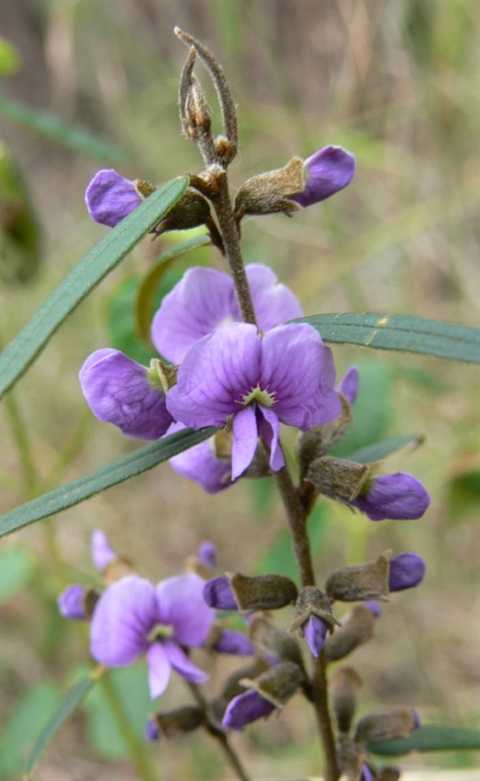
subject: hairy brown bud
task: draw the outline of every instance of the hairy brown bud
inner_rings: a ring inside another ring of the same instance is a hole
[[[154,717],[156,725],[161,735],[166,738],[171,738],[181,734],[185,734],[193,731],[204,724],[204,715],[199,707],[191,705],[192,706],[186,706],[166,712],[157,712]]]
[[[339,395],[341,406],[341,411],[339,416],[333,421],[328,424],[313,426],[306,431],[300,433],[297,442],[297,449],[298,459],[300,466],[302,479],[304,478],[311,463],[318,458],[327,454],[335,444],[339,442],[345,434],[346,429],[352,418],[350,405],[344,397]]]
[[[335,570],[328,578],[325,586],[327,594],[332,601],[336,600],[346,602],[350,602],[383,598],[389,595],[389,558],[387,553],[382,553],[375,562],[371,562],[361,565],[342,568]]]
[[[210,220],[211,216],[209,203],[201,194],[191,187],[189,187],[177,203],[171,209],[155,229],[156,234],[159,235],[167,231],[176,230],[186,230],[203,225]]]
[[[338,755],[339,763],[342,774],[340,781],[361,781],[364,762],[364,755],[360,748],[349,738],[345,735],[340,735],[338,749]]]
[[[242,685],[246,688],[255,690],[263,698],[278,708],[282,707],[305,681],[305,676],[303,670],[293,662],[286,661],[275,665],[254,680],[246,679],[241,680]]]
[[[334,625],[339,623],[332,613],[329,599],[321,590],[315,587],[308,586],[303,589],[298,598],[295,609],[295,618],[290,627],[290,633],[298,629],[303,636],[302,627],[308,620],[311,615],[315,615],[326,623],[329,627],[331,632],[333,632]]]
[[[304,190],[304,161],[295,156],[287,165],[282,168],[263,173],[248,179],[242,186],[237,195],[234,209],[238,221],[246,214],[261,215],[282,212],[289,214],[301,208],[292,198]]]
[[[406,708],[400,708],[389,712],[382,712],[369,714],[360,719],[356,727],[354,738],[356,742],[369,742],[374,743],[401,737],[407,737],[418,725],[418,717],[414,710]]]
[[[364,465],[338,458],[323,456],[310,463],[305,479],[315,487],[317,491],[329,497],[339,501],[352,501],[358,496],[370,473],[372,465],[368,464]]]
[[[303,669],[303,660],[300,646],[296,638],[276,625],[272,620],[265,616],[258,616],[253,619],[249,626],[249,638],[260,653],[271,655],[280,660],[293,662]]]
[[[336,661],[345,657],[358,647],[372,638],[374,634],[374,626],[375,618],[372,612],[364,605],[359,604],[353,606],[349,612],[347,618],[340,628],[335,631],[334,635],[327,639],[324,647],[326,658],[329,662]]]
[[[240,611],[255,612],[265,610],[273,610],[281,608],[296,601],[298,594],[297,588],[294,582],[283,575],[271,574],[256,576],[246,576],[238,573],[229,576],[230,584]]]
[[[331,702],[336,718],[339,732],[347,734],[350,730],[357,704],[357,699],[358,691],[363,684],[362,679],[353,667],[343,666],[336,670],[330,681]]]
[[[215,722],[221,727],[223,716],[228,705],[232,699],[245,691],[245,687],[239,681],[246,679],[252,679],[256,678],[268,670],[270,666],[263,658],[258,658],[253,662],[238,669],[227,678],[220,693],[217,697],[210,701],[208,708],[209,713]]]

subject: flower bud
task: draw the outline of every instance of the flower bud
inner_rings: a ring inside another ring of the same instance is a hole
[[[195,48],[191,47],[181,75],[179,91],[179,102],[180,118],[185,135],[188,140],[203,142],[209,136],[211,127],[211,111],[202,88],[199,82],[193,73],[196,56]]]
[[[336,717],[339,732],[347,734],[350,730],[357,705],[357,699],[358,691],[363,684],[362,679],[353,667],[344,666],[337,669],[331,679],[330,684],[331,699],[332,707]]]
[[[150,742],[157,741],[160,739],[160,734],[156,722],[155,718],[148,718],[145,725],[145,739]]]
[[[328,597],[333,601],[349,602],[376,599],[388,596],[389,590],[388,584],[389,574],[389,560],[387,554],[383,554],[374,562],[369,562],[365,564],[337,569],[328,578],[325,586]]]
[[[203,592],[205,602],[211,607],[220,610],[238,610],[238,606],[230,584],[229,578],[225,576],[220,576],[206,582]]]
[[[177,709],[166,712],[160,712],[156,713],[153,721],[157,729],[157,734],[166,738],[171,738],[181,734],[185,734],[193,731],[204,724],[204,717],[200,708],[196,706],[191,705],[181,707]],[[149,730],[153,733],[153,729]]]
[[[297,587],[291,579],[282,575],[270,574],[251,577],[236,573],[230,576],[230,585],[234,594],[239,610],[249,612],[278,609],[295,602],[298,595]]]
[[[87,616],[85,611],[84,598],[86,590],[84,587],[78,584],[71,584],[62,591],[57,600],[58,608],[61,615],[65,618],[79,620],[86,620]]]
[[[264,672],[269,669],[269,664],[263,659],[257,658],[254,662],[237,670],[227,678],[220,694],[209,702],[208,709],[209,714],[212,720],[220,727],[226,710],[230,702],[236,697],[244,692],[244,686],[240,684],[240,681],[246,678],[254,678],[260,675]]]
[[[327,638],[324,648],[327,661],[332,662],[343,658],[360,646],[372,638],[374,634],[374,626],[375,618],[372,612],[368,608],[361,604],[357,604],[351,608],[346,619],[340,628],[336,630],[333,636]]]
[[[373,781],[372,776],[364,776],[363,773],[365,765],[363,752],[359,746],[345,734],[340,734],[338,744],[338,759],[340,768],[342,772],[341,781]]]
[[[387,519],[398,520],[411,520],[421,518],[430,504],[430,496],[420,481],[406,473],[394,473],[396,474],[378,476],[366,482],[358,496],[351,501],[352,505],[364,512],[371,520],[378,521]]]
[[[355,172],[355,157],[346,150],[339,146],[329,146],[321,149],[304,161],[306,183],[302,191],[293,198],[302,206],[305,207],[327,199],[348,185],[351,181]]]
[[[228,704],[222,721],[222,725],[225,729],[242,730],[246,725],[255,721],[261,718],[265,718],[275,710],[275,705],[262,697],[259,693],[253,690],[250,690],[237,696]]]
[[[301,635],[305,638],[313,655],[317,658],[324,645],[326,636],[328,631],[333,631],[334,624],[338,623],[332,614],[329,599],[318,589],[314,587],[305,587],[301,593],[296,603],[295,614],[296,617],[290,627],[290,631],[299,630]]]
[[[271,619],[265,616],[257,616],[249,623],[249,638],[259,652],[271,659],[294,662],[297,666],[303,669],[303,662],[301,649],[296,637],[277,626]]]
[[[186,191],[179,200],[155,228],[155,233],[159,235],[165,232],[175,230],[185,230],[197,227],[203,225],[210,220],[210,207],[208,201],[198,192],[190,187]]]
[[[358,496],[371,471],[372,464],[361,464],[343,459],[324,456],[312,462],[307,472],[306,479],[321,493],[336,500],[351,502]]]
[[[93,220],[99,223],[113,228],[141,204],[143,199],[137,190],[134,181],[128,180],[113,169],[105,169],[98,172],[89,184],[85,193],[85,200],[88,212]]]
[[[244,633],[233,630],[218,628],[218,632],[214,632],[212,639],[208,644],[211,649],[219,653],[229,654],[243,656],[253,656],[255,653],[255,649]]]
[[[376,713],[368,714],[358,721],[355,732],[355,741],[359,743],[365,742],[374,743],[407,736],[414,730],[420,726],[418,715],[414,710],[406,708],[399,708],[388,712]]]
[[[235,202],[235,213],[238,221],[246,214],[261,215],[282,212],[289,214],[300,208],[293,198],[304,190],[304,164],[300,158],[295,157],[282,168],[260,174],[249,179],[243,184],[238,193]]]
[[[402,590],[417,586],[423,580],[425,573],[425,563],[421,556],[410,553],[404,553],[390,560],[389,583],[389,590],[393,592]]]

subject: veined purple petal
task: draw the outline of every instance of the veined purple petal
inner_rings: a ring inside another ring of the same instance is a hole
[[[166,402],[170,414],[178,421],[195,429],[210,425],[223,426],[227,418],[241,409],[243,396],[248,395],[257,384],[260,373],[262,346],[255,325],[238,323],[220,328],[214,333],[202,339],[193,346],[187,354],[178,371],[177,384],[168,392]]]
[[[228,577],[224,576],[219,576],[208,581],[204,586],[203,595],[206,604],[213,608],[220,610],[232,610],[237,611],[238,607]]]
[[[243,656],[255,655],[255,649],[248,639],[243,633],[228,629],[223,629],[219,638],[213,646],[214,650],[220,653],[224,653]]]
[[[364,494],[359,495],[351,504],[357,507],[372,520],[377,521],[386,519],[399,520],[411,520],[421,518],[430,504],[430,497],[423,484],[411,475],[406,473],[396,473],[394,474],[375,477]]]
[[[93,562],[96,568],[101,572],[113,561],[117,558],[116,554],[108,543],[108,539],[103,531],[97,529],[92,533],[91,544],[91,553]]]
[[[192,572],[165,580],[156,585],[156,596],[158,608],[159,621],[164,624],[172,626],[174,630],[174,640],[184,646],[193,647],[202,645],[206,639],[214,619],[214,612],[206,603],[203,596],[205,581],[198,575]]]
[[[167,651],[162,642],[155,642],[151,644],[146,653],[146,657],[148,668],[148,675],[150,694],[152,699],[159,697],[164,692],[168,685],[171,673],[171,663]]]
[[[260,435],[270,450],[270,455],[269,464],[272,471],[277,471],[283,467],[285,462],[282,450],[279,443],[280,429],[280,423],[277,414],[271,409],[258,405],[258,418],[260,419],[259,430]]]
[[[232,462],[231,467],[233,480],[240,476],[250,464],[253,459],[257,445],[258,434],[257,423],[255,412],[252,406],[247,406],[240,410],[233,418],[233,433]]]
[[[149,382],[147,369],[117,350],[109,349],[101,349],[90,355],[82,366],[79,375],[80,383],[85,397],[92,411],[100,421],[116,424],[125,435],[150,440],[154,440],[164,435],[172,419],[165,406],[165,397],[160,389],[154,388]]]
[[[193,447],[169,459],[169,463],[177,473],[196,482],[208,493],[213,494],[225,489],[231,485],[231,461],[217,458],[214,451],[214,442],[213,438]],[[175,433],[186,427],[180,423],[173,423],[167,431],[167,435]]]
[[[148,635],[160,620],[158,614],[155,587],[147,580],[135,575],[129,575],[111,584],[102,594],[95,608],[90,629],[90,646],[91,654],[95,660],[108,666],[120,666],[130,664],[143,652],[147,650],[149,644]]]
[[[87,188],[85,195],[85,199],[88,211],[93,220],[101,224],[114,227],[138,206],[142,203],[142,199],[136,190],[133,182],[125,178],[113,169],[105,169],[98,172],[94,177]]]
[[[351,153],[339,146],[326,146],[305,160],[306,186],[302,193],[295,196],[294,200],[304,207],[325,200],[347,186],[351,181],[355,172],[355,157]]]
[[[301,627],[312,654],[316,657],[318,657],[324,645],[328,629],[327,624],[322,619],[312,613],[307,621]]]
[[[337,389],[346,399],[350,405],[353,405],[358,394],[359,386],[359,373],[356,366],[351,366],[346,372],[341,379]]]
[[[258,325],[260,330],[265,332],[288,321],[302,316],[303,312],[300,304],[297,298],[287,286],[279,282],[277,276],[268,265],[251,263],[246,266],[246,273],[249,284]],[[240,319],[240,312],[237,319]]]
[[[87,618],[84,607],[84,595],[85,591],[84,587],[78,584],[71,584],[65,588],[59,596],[57,602],[60,614],[64,617],[69,619],[84,620]]]
[[[425,576],[426,566],[423,558],[415,554],[409,553],[404,553],[390,560],[389,581],[389,590],[393,592],[402,590],[417,586],[421,583]]]
[[[229,704],[226,710],[222,723],[225,729],[241,730],[248,724],[267,716],[275,710],[275,706],[263,698],[255,690],[250,690],[242,694],[238,695]]]
[[[198,684],[208,680],[208,675],[194,664],[190,660],[176,642],[167,639],[163,643],[163,647],[171,665],[179,674],[187,680],[193,683]]]

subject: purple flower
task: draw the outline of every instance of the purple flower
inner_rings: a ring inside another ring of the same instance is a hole
[[[351,504],[366,514],[371,520],[378,521],[386,519],[401,520],[409,520],[421,518],[430,504],[430,497],[423,484],[411,475],[406,473],[396,473],[394,474],[375,477]]]
[[[196,267],[188,270],[180,281],[164,299],[153,320],[151,332],[152,340],[158,352],[170,361],[177,364],[181,362],[190,348],[203,337],[214,332],[221,325],[242,320],[235,292],[232,278],[225,273],[212,269]],[[279,283],[273,270],[262,264],[250,264],[245,267],[260,331],[266,331],[284,322],[302,316],[302,309],[295,295],[284,285]]]
[[[231,700],[225,712],[222,723],[225,729],[241,730],[248,724],[267,716],[275,710],[275,705],[261,697],[255,690],[249,690]]]
[[[341,379],[337,388],[338,392],[343,395],[350,405],[353,405],[357,397],[359,388],[359,373],[356,366],[351,366],[346,372]]]
[[[231,588],[229,578],[225,576],[219,576],[210,580],[204,585],[203,596],[206,604],[215,609],[221,610],[238,611],[238,606]]]
[[[329,146],[321,149],[305,161],[306,184],[304,191],[292,198],[302,206],[306,207],[326,199],[347,186],[351,181],[355,172],[355,157],[351,153],[339,146]]]
[[[147,580],[135,575],[129,575],[115,582],[104,591],[96,607],[91,625],[90,640],[91,654],[98,662],[112,667],[129,665],[145,652],[149,671],[150,697],[155,698],[161,695],[167,687],[172,668],[189,681],[196,683],[206,680],[206,674],[193,664],[186,655],[182,647],[197,647],[204,643],[213,622],[214,612],[205,603],[202,596],[204,580],[193,572],[163,581],[155,586]]]
[[[92,533],[91,548],[91,553],[93,562],[96,568],[101,572],[111,563],[117,559],[117,555],[112,549],[104,532],[97,529]]]
[[[404,553],[390,560],[389,581],[389,588],[390,592],[398,591],[414,587],[421,583],[425,575],[426,567],[424,560],[420,556],[410,553]]]
[[[223,629],[217,641],[213,644],[212,648],[217,652],[222,653],[243,656],[249,656],[255,654],[255,649],[248,639],[243,633],[229,629]]]
[[[324,645],[329,627],[328,624],[319,617],[312,613],[307,620],[302,626],[302,632],[314,657],[318,657]]]
[[[170,458],[169,463],[178,474],[195,481],[208,493],[213,494],[231,486],[231,465],[229,461],[217,458],[214,451],[214,439],[212,438]],[[168,428],[167,435],[175,433],[186,427],[180,423],[174,423]]]
[[[289,324],[273,328],[262,337],[253,324],[237,323],[222,327],[212,334],[203,338],[192,347],[179,368],[177,383],[167,394],[167,409],[174,418],[197,430],[208,425],[223,426],[232,421],[233,433],[232,462],[232,479],[236,479],[251,464],[257,445],[257,439],[260,435],[270,450],[270,466],[275,472],[283,466],[284,460],[279,442],[280,422],[305,430],[311,426],[329,422],[337,417],[340,411],[339,398],[334,390],[335,372],[331,353],[315,329],[307,324]]]
[[[123,177],[113,169],[105,169],[97,172],[87,188],[85,195],[85,199],[88,211],[93,220],[99,223],[113,228],[143,202],[135,187],[133,182]]]
[[[62,616],[69,619],[82,620],[86,620],[87,616],[85,612],[84,601],[85,588],[78,584],[69,584],[59,596],[57,602],[59,611]]]
[[[156,383],[155,373],[137,363],[119,351],[111,349],[100,349],[89,356],[81,368],[79,375],[80,383],[85,397],[91,409],[99,420],[112,423],[119,427],[123,434],[148,440],[154,440],[164,435],[173,419],[166,408],[164,393]]]

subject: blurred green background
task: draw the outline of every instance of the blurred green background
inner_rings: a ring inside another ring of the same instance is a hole
[[[5,345],[69,269],[108,230],[89,221],[83,201],[84,189],[97,169],[114,166],[125,175],[159,182],[202,168],[196,148],[180,134],[176,103],[179,73],[187,52],[172,33],[176,24],[205,42],[222,62],[238,106],[241,147],[230,174],[234,190],[249,176],[284,164],[294,154],[306,157],[327,143],[342,144],[357,155],[357,174],[349,189],[289,220],[279,215],[243,223],[245,259],[269,264],[300,298],[307,313],[353,311],[401,312],[477,325],[480,284],[478,265],[479,38],[480,8],[477,0],[26,0],[2,0],[2,33],[15,50],[0,46],[4,96],[103,140],[101,148],[48,122],[41,135],[28,117],[2,118],[2,341]],[[410,471],[425,482],[433,503],[421,522],[376,524],[328,501],[319,506],[311,523],[319,582],[335,567],[376,557],[382,550],[414,551],[427,558],[428,578],[418,591],[394,596],[377,627],[377,638],[351,658],[364,677],[360,712],[402,704],[416,707],[424,721],[475,727],[479,714],[478,613],[478,373],[471,366],[343,347],[334,350],[339,376],[353,361],[362,369],[363,391],[356,408],[358,441],[405,433],[425,434],[424,446],[389,458],[386,471]],[[0,677],[4,747],[0,757],[1,778],[18,778],[35,735],[88,660],[87,637],[81,626],[59,619],[55,599],[66,583],[95,580],[89,550],[91,529],[104,528],[117,551],[130,554],[144,576],[157,580],[176,574],[202,539],[218,544],[220,570],[291,572],[292,563],[282,510],[268,483],[246,481],[212,498],[164,466],[6,540],[1,546],[2,662]],[[87,354],[103,346],[132,344],[131,289],[156,256],[182,237],[172,235],[151,243],[147,238],[70,318],[2,407],[2,508],[6,510],[120,456],[138,445],[96,421],[86,408],[76,376]],[[100,688],[62,730],[35,773],[37,781],[133,781],[138,775],[110,718],[105,694]],[[284,780],[321,771],[313,717],[296,697],[281,716],[233,738],[253,777]],[[160,781],[216,781],[232,777],[208,738],[198,737],[147,747]],[[139,736],[149,707],[142,667],[119,672],[111,681],[125,695]],[[404,759],[403,767],[470,767],[476,760],[470,755],[437,755]],[[203,655],[213,692],[234,661],[215,663]],[[189,700],[181,680],[172,680],[161,708]],[[201,249],[187,259],[222,267],[215,250]],[[216,108],[205,73],[199,75]]]

